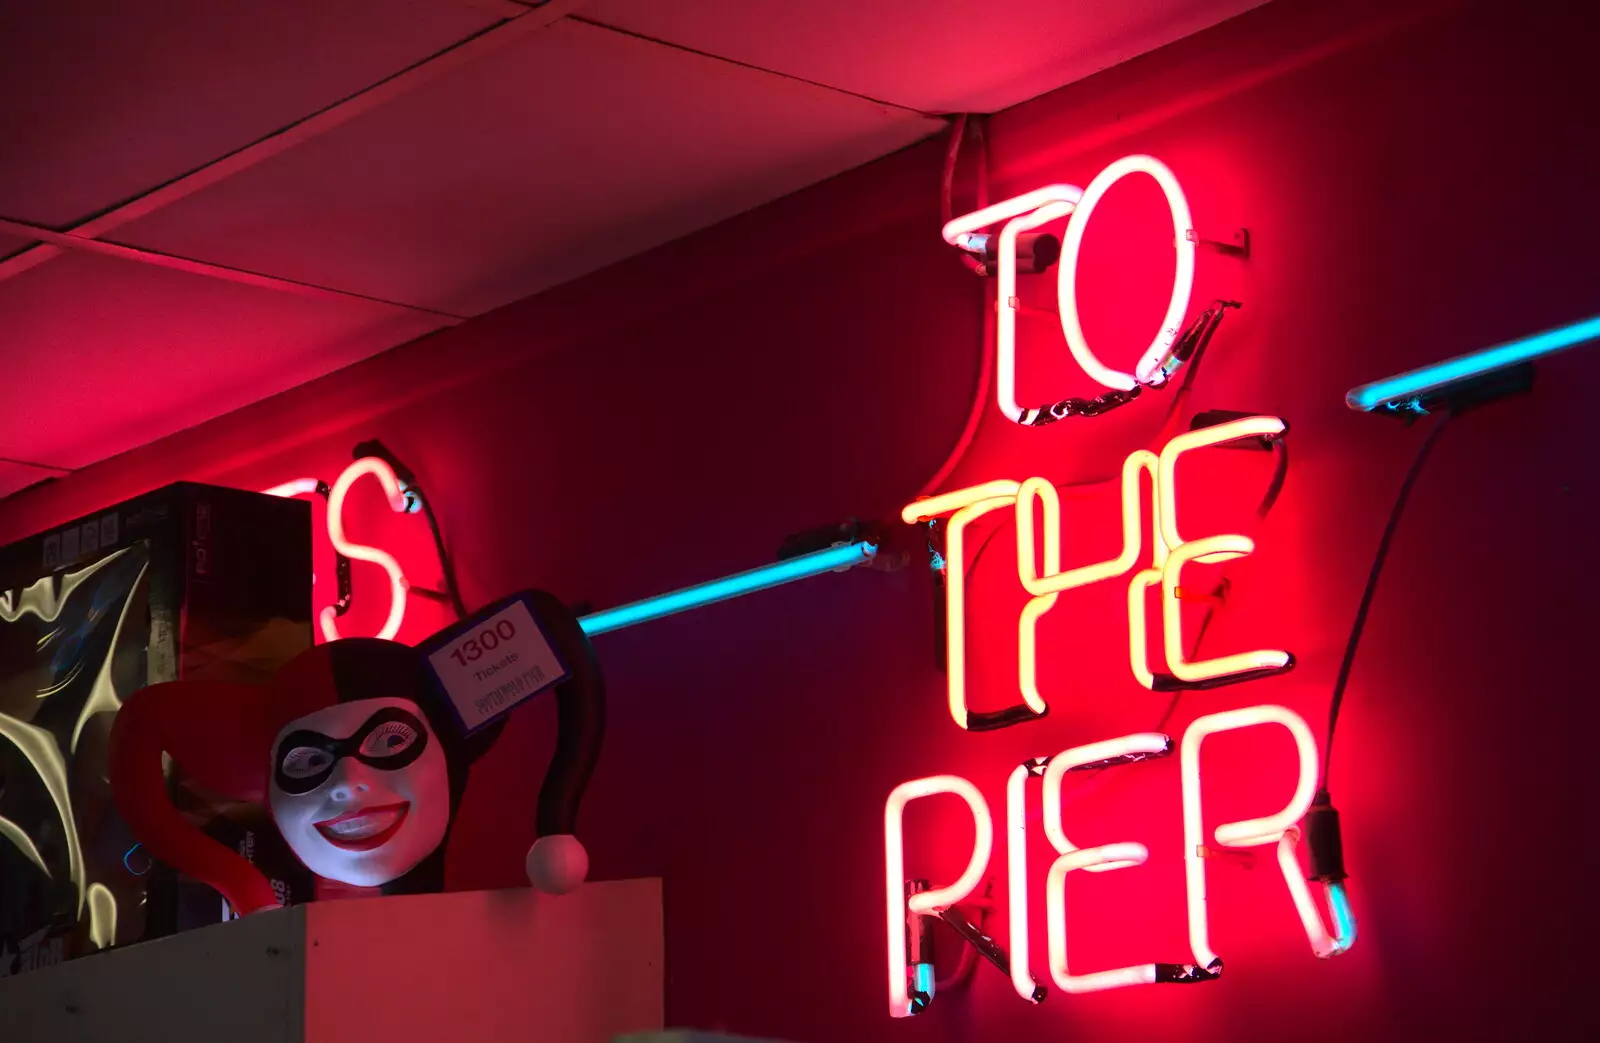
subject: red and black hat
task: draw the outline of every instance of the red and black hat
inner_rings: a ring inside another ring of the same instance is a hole
[[[228,799],[265,805],[273,770],[273,742],[280,731],[292,721],[339,703],[388,697],[408,699],[420,708],[447,755],[452,821],[466,783],[467,770],[497,739],[504,719],[467,736],[432,680],[422,653],[407,645],[374,638],[351,638],[315,646],[286,663],[266,686],[189,680],[163,683],[134,692],[117,713],[109,747],[109,775],[117,808],[149,854],[216,888],[242,914],[279,904],[266,878],[244,857],[206,835],[173,807],[162,756],[169,755],[189,778]],[[555,686],[558,722],[557,745],[540,792],[535,823],[537,837],[571,834],[585,787],[597,761],[604,733],[604,688],[598,665],[581,627],[560,600],[539,590],[522,594],[568,665],[571,675]]]

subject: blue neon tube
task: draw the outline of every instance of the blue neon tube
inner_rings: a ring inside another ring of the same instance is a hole
[[[927,995],[930,1004],[936,993],[936,980],[934,964],[928,963],[916,963],[914,967],[914,975],[913,988]],[[911,1013],[917,1013],[913,1009]]]
[[[878,549],[874,542],[862,541],[832,547],[722,578],[580,617],[579,623],[590,636],[620,629],[705,605],[780,585],[828,571],[846,568],[872,560]]]
[[[1426,393],[1456,382],[1533,360],[1600,337],[1600,315],[1580,322],[1449,359],[1352,389],[1346,396],[1347,404],[1353,409],[1364,411],[1406,403]]]
[[[1357,931],[1356,922],[1349,901],[1343,881],[1326,884],[1326,890],[1329,904],[1335,924],[1336,937],[1335,942],[1340,952],[1347,950],[1355,942]]]

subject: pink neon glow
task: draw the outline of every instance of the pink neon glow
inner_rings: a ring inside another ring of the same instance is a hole
[[[953,246],[965,247],[968,234],[1032,211],[1052,203],[1075,204],[1084,190],[1069,184],[1052,184],[996,203],[953,219],[944,225],[942,232],[943,240]]]
[[[301,478],[261,491],[267,495],[288,498],[315,493],[319,484],[316,478]]]
[[[887,934],[890,1016],[908,1017],[910,1001],[907,988],[906,918],[908,914],[931,915],[959,903],[973,892],[989,862],[993,843],[993,824],[985,801],[973,783],[959,776],[941,775],[910,781],[897,786],[889,795],[884,814],[885,839]],[[973,816],[975,829],[974,849],[966,867],[954,883],[906,898],[903,841],[903,811],[909,801],[940,794],[952,794],[964,800]]]
[[[1074,870],[1102,872],[1139,866],[1148,859],[1148,850],[1142,843],[1118,842],[1080,849],[1069,840],[1064,831],[1061,793],[1063,776],[1072,768],[1135,754],[1161,754],[1170,750],[1170,739],[1161,733],[1140,733],[1071,748],[1051,759],[1043,777],[1044,830],[1059,854],[1048,875],[1046,889],[1049,959],[1052,977],[1058,987],[1071,994],[1155,982],[1156,968],[1154,962],[1079,975],[1072,974],[1068,966],[1065,877]]]
[[[1065,184],[1052,184],[991,205],[951,220],[941,230],[946,243],[963,248],[969,246],[971,233],[1001,222],[1006,222],[999,233],[996,313],[996,398],[1001,412],[1014,422],[1021,422],[1024,410],[1015,401],[1016,263],[1016,238],[1020,233],[1070,215],[1083,191],[1076,186]]]
[[[1025,801],[1026,797],[1026,781],[1030,773],[1027,764],[1014,768],[1007,781],[1007,833],[1008,907],[1010,950],[1010,975],[1015,991],[1023,1000],[1033,1001],[1034,986],[1030,966],[1027,883],[1026,874],[1027,832]]]
[[[329,537],[334,549],[353,561],[365,561],[382,567],[388,575],[391,591],[390,610],[384,624],[375,637],[391,640],[398,632],[405,612],[408,583],[396,559],[383,550],[347,541],[342,516],[345,498],[354,482],[365,475],[371,475],[379,481],[393,510],[402,513],[407,510],[407,502],[398,479],[388,464],[381,459],[366,457],[354,462],[341,473],[331,489],[326,512]],[[320,614],[319,621],[324,638],[330,641],[340,638],[335,622],[337,614],[333,606],[326,606]]]
[[[1003,227],[999,235],[998,250],[996,344],[997,348],[996,383],[997,404],[1002,413],[1014,422],[1022,423],[1026,412],[1016,400],[1016,317],[1019,304],[1016,285],[1016,240],[1020,234],[1071,214],[1074,208],[1071,202],[1048,203],[1029,214],[1014,218]]]
[[[1182,188],[1169,168],[1148,155],[1131,155],[1118,160],[1101,171],[1084,190],[1072,219],[1067,225],[1058,270],[1058,307],[1062,329],[1073,356],[1085,372],[1104,386],[1125,391],[1154,379],[1181,331],[1193,286],[1195,262],[1195,244],[1192,233],[1192,218]],[[1117,180],[1138,172],[1154,177],[1167,199],[1173,218],[1176,259],[1173,291],[1159,331],[1138,362],[1132,375],[1106,366],[1094,354],[1083,333],[1077,308],[1076,281],[1078,258],[1087,222],[1103,195]]]
[[[1201,806],[1200,751],[1205,738],[1220,732],[1270,724],[1283,726],[1295,740],[1298,757],[1298,777],[1293,795],[1283,810],[1269,816],[1217,825],[1213,835],[1218,846],[1239,848],[1277,842],[1296,825],[1310,807],[1317,779],[1318,765],[1315,742],[1305,720],[1284,706],[1261,705],[1204,716],[1195,720],[1184,734],[1181,747],[1182,792],[1188,928],[1192,953],[1198,966],[1207,967],[1217,958],[1210,946],[1206,894],[1205,863],[1206,848]],[[1304,888],[1301,871],[1292,858],[1285,863],[1280,848],[1280,867],[1304,922],[1304,911],[1295,885]]]

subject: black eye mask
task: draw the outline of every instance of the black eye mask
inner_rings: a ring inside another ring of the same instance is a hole
[[[298,795],[311,792],[326,782],[340,759],[352,757],[373,768],[389,771],[402,769],[416,761],[428,745],[428,732],[424,723],[411,713],[397,707],[386,707],[372,714],[356,732],[347,738],[336,739],[312,730],[297,730],[286,735],[277,747],[274,758],[274,784],[285,794]],[[393,722],[408,726],[416,736],[404,748],[395,753],[363,752],[362,747],[369,736],[383,726]],[[301,761],[320,761],[319,753],[326,757],[326,764],[316,766],[311,774],[288,774],[285,769],[287,759],[298,750],[311,751],[301,755]]]

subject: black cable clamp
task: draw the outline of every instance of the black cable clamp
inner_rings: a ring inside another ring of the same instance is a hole
[[[1348,878],[1344,866],[1339,812],[1332,806],[1330,794],[1325,790],[1319,790],[1303,821],[1302,828],[1308,845],[1309,879],[1329,883],[1336,883]]]

